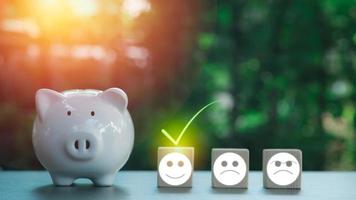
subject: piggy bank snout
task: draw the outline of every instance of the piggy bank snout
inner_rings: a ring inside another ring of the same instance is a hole
[[[69,137],[68,138],[65,144],[65,147],[68,154],[72,159],[79,160],[88,160],[94,158],[100,149],[100,144],[95,134],[91,133],[80,132],[78,133],[74,133]]]

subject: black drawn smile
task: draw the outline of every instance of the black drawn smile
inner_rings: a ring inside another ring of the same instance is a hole
[[[165,175],[169,177],[169,178],[176,179],[182,178],[185,174],[181,174],[183,175],[177,177],[173,177],[167,174]]]

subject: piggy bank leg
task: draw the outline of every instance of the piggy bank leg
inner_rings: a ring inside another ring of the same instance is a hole
[[[115,179],[115,175],[117,174],[106,174],[108,175],[104,175],[93,178],[92,180],[95,185],[100,187],[111,186],[112,186]]]
[[[61,174],[50,173],[52,174],[50,174],[54,185],[59,186],[71,186],[73,184],[74,180],[74,178],[60,175]]]

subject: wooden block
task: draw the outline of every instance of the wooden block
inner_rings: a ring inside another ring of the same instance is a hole
[[[301,189],[302,160],[302,151],[295,149],[264,149],[263,152],[263,184],[265,188],[274,188]]]
[[[158,187],[192,187],[192,175],[194,168],[194,147],[159,147],[158,150],[157,168],[158,166],[157,181]]]
[[[248,186],[249,159],[249,149],[233,149],[215,148],[212,149],[211,158],[212,180],[212,186],[215,188],[247,188]]]

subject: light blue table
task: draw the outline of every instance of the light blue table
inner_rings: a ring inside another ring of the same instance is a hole
[[[193,176],[193,187],[190,189],[179,189],[157,188],[156,171],[120,171],[117,176],[114,187],[97,188],[92,185],[90,181],[83,179],[79,179],[73,187],[54,187],[47,172],[43,171],[0,171],[0,200],[30,200],[34,199],[39,200],[43,199],[58,200],[72,199],[81,200],[79,199],[87,200],[96,199],[100,200],[111,199],[119,200],[126,199],[147,199],[151,200],[170,199],[198,200],[196,199],[235,199],[240,200],[247,199],[251,200],[274,199],[295,199],[306,200],[329,199],[356,200],[356,172],[303,172],[302,183],[302,188],[300,191],[296,190],[267,190],[262,187],[262,172],[249,172],[249,187],[247,190],[235,189],[213,189],[211,186],[211,176],[210,171],[196,171]]]

